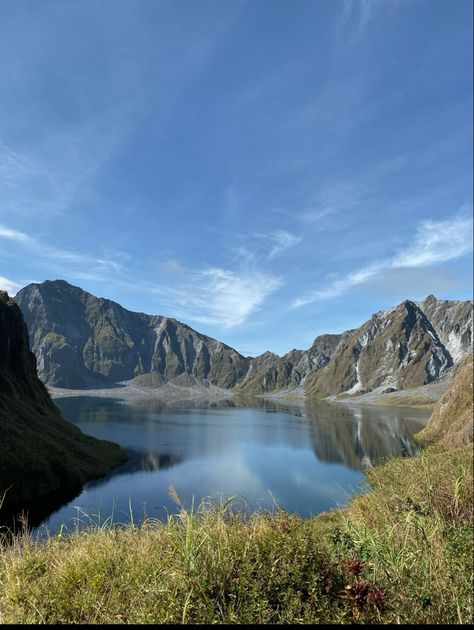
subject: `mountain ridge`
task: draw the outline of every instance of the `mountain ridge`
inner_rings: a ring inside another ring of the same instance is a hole
[[[146,387],[156,388],[170,382],[184,383],[188,380],[217,386],[245,395],[261,395],[290,390],[304,390],[308,396],[323,397],[345,393],[356,395],[382,387],[401,389],[422,385],[437,380],[472,349],[472,301],[438,300],[432,295],[419,302],[407,300],[387,310],[379,311],[359,327],[344,332],[318,335],[308,350],[293,349],[282,356],[268,351],[256,357],[246,357],[226,344],[199,332],[173,318],[129,311],[116,302],[95,296],[60,279],[23,287],[15,297],[27,322],[32,348],[36,355],[40,377],[51,386],[79,389],[121,381],[131,381]]]
[[[32,348],[38,359],[38,370],[41,378],[49,384],[60,387],[79,388],[130,379],[149,373],[157,373],[169,381],[184,372],[222,387],[231,387],[247,370],[247,359],[229,346],[200,333],[172,318],[129,311],[116,302],[95,296],[64,281],[47,281],[41,284],[32,284],[19,291],[15,297],[23,313],[28,326]],[[59,303],[62,313],[56,310]]]

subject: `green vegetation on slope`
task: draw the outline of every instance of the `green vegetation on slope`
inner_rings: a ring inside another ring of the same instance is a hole
[[[4,517],[6,513],[34,507],[40,501],[56,492],[77,492],[85,481],[91,478],[103,476],[113,467],[125,461],[126,457],[119,446],[84,435],[79,429],[63,419],[44,386],[37,376],[34,355],[29,351],[27,331],[18,306],[5,292],[0,293],[0,499],[3,503],[0,517]]]
[[[420,432],[419,437],[429,442],[438,441],[443,447],[451,448],[473,440],[473,356],[471,355],[464,359],[457,369],[455,378],[452,386],[437,403],[429,422],[424,430]]]
[[[18,292],[15,298],[22,311],[29,331],[32,349],[38,359],[38,371],[40,378],[51,386],[81,389],[101,384],[133,379],[137,376],[148,374],[157,374],[165,383],[181,375],[189,375],[224,388],[233,387],[247,372],[249,360],[228,346],[193,330],[188,326],[170,318],[128,311],[115,302],[94,296],[64,281],[60,280],[28,285]],[[153,386],[158,384],[155,378]]]

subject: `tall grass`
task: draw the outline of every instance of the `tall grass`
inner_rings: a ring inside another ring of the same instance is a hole
[[[414,459],[393,460],[369,472],[370,493],[355,498],[348,507],[307,520],[281,511],[243,516],[236,513],[233,501],[208,503],[184,509],[174,488],[170,490],[180,508],[178,515],[169,515],[166,523],[147,518],[139,525],[119,527],[109,521],[91,526],[87,531],[62,532],[39,543],[25,531],[0,549],[0,623],[10,623],[464,623],[472,620],[472,448],[464,447],[447,454],[431,449]]]

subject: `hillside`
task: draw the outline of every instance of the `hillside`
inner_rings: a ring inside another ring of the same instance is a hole
[[[156,386],[185,374],[221,387],[230,388],[248,371],[248,360],[231,348],[171,318],[128,311],[113,301],[96,297],[64,281],[58,280],[29,285],[20,291],[15,298],[24,316],[29,332],[32,350],[37,357],[39,377],[48,385],[66,388],[85,388],[125,380],[144,375],[150,375],[139,383]]]
[[[248,395],[257,395],[289,388],[295,388],[302,385],[307,375],[324,367],[330,360],[341,341],[349,332],[339,334],[329,334],[318,336],[314,341],[310,349],[306,350],[293,350],[281,357],[275,354],[268,352],[251,360],[248,372],[235,388],[241,393]]]
[[[321,398],[342,393],[356,395],[376,389],[407,389],[436,381],[472,350],[472,302],[438,300],[431,295],[418,304],[408,300],[387,311],[380,311],[358,328],[337,334],[318,335],[308,350],[293,349],[282,357],[268,351],[254,358],[243,356],[227,345],[200,333],[172,318],[129,311],[113,301],[96,297],[64,281],[56,280],[26,286],[15,297],[27,324],[31,347],[37,358],[38,375],[48,385],[62,388],[83,389],[111,385],[119,381],[131,381],[140,387],[159,388],[168,383],[186,387],[195,384],[214,385],[244,395],[259,395],[288,390],[304,390],[309,397]]]
[[[474,424],[473,411],[473,354],[465,358],[458,367],[451,387],[437,403],[426,427],[418,434],[420,438],[429,442],[438,442],[443,448],[453,448],[473,441],[473,428]]]
[[[27,330],[18,305],[4,292],[0,292],[0,499],[5,496],[0,514],[3,520],[7,513],[22,508],[29,509],[33,512],[48,500],[54,501],[54,496],[60,493],[76,494],[86,480],[104,475],[113,467],[125,461],[126,457],[119,446],[84,435],[80,430],[63,419],[37,375],[35,357],[29,350]]]
[[[392,309],[374,314],[371,319],[355,330],[341,342],[329,363],[319,371],[311,373],[305,381],[306,393],[310,396],[321,397],[343,393],[359,394],[379,388],[404,389],[427,384],[438,379],[463,356],[467,354],[472,346],[472,303],[438,302],[432,295],[423,304],[429,303],[431,307],[427,312],[436,314],[434,325],[419,305],[408,300]],[[441,337],[452,349],[456,349],[455,358],[449,351]]]

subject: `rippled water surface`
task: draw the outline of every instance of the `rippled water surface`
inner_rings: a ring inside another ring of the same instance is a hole
[[[364,468],[387,456],[412,455],[417,450],[412,436],[426,424],[429,412],[403,408],[361,407],[323,404],[295,406],[266,401],[227,401],[191,407],[177,404],[168,406],[156,401],[137,401],[131,404],[104,398],[75,397],[55,400],[63,415],[87,434],[119,443],[127,452],[129,460],[106,477],[87,484],[80,495],[49,516],[39,528],[54,533],[64,523],[70,529],[92,522],[101,523],[109,519],[116,523],[142,520],[145,516],[163,519],[168,512],[177,512],[177,507],[169,495],[170,486],[174,486],[184,506],[197,505],[204,497],[239,496],[236,504],[248,510],[269,509],[277,505],[307,517],[345,503],[352,494],[360,491]]]

